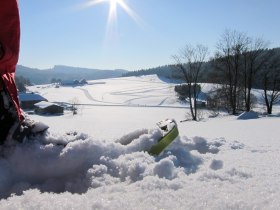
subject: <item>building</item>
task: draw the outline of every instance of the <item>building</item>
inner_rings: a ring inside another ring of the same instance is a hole
[[[63,114],[64,110],[64,107],[57,104],[44,101],[42,101],[40,102],[35,104],[35,113],[38,114]]]
[[[61,81],[61,85],[66,86],[75,86],[88,84],[86,80],[84,79],[79,80],[75,79],[77,80],[67,80]]]
[[[39,102],[43,101],[47,101],[47,99],[46,99],[40,95],[35,93],[19,93],[19,98],[20,104],[22,109],[34,109],[35,107],[34,105]]]

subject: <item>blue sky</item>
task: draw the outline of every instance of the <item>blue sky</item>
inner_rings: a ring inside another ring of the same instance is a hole
[[[210,52],[214,52],[216,43],[226,29],[237,30],[253,37],[260,37],[270,42],[270,47],[280,47],[280,29],[279,25],[280,15],[280,0],[274,0],[123,0],[138,18],[137,22],[123,10],[121,6],[117,5],[117,19],[108,27],[108,16],[110,8],[110,2],[104,2],[88,8],[82,7],[90,0],[19,0],[21,20],[21,48],[19,64],[40,69],[50,68],[56,65],[63,65],[103,69],[117,69],[138,70],[144,68],[150,68],[173,63],[172,56],[187,44],[203,44],[209,47]]]

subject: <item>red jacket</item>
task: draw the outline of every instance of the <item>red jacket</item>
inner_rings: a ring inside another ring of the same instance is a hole
[[[19,55],[20,37],[20,25],[18,5],[18,0],[0,0],[0,42],[4,51],[4,55],[0,61],[0,74],[4,84],[6,87],[11,97],[16,108],[19,120],[22,121],[23,119],[23,114],[21,109],[20,109],[16,86],[15,83],[15,73],[16,67],[18,60]]]

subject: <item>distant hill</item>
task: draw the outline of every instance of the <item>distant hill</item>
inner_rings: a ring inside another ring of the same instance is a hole
[[[123,74],[123,77],[134,76],[152,75],[155,74],[161,77],[170,78],[175,79],[180,78],[182,77],[181,72],[176,69],[174,65],[164,65],[166,66],[161,66],[153,68],[145,69],[134,71],[130,71]]]
[[[182,71],[175,67],[175,65],[164,65],[166,66],[161,66],[153,68],[140,70],[136,71],[130,71],[123,74],[123,77],[132,76],[152,75],[155,74],[159,76],[160,77],[164,77],[168,79],[173,79],[180,81],[184,81],[184,76],[182,72]],[[209,79],[209,74],[212,70],[212,68],[210,64],[210,62],[206,62],[202,65],[204,65],[202,76],[199,82],[207,82]]]
[[[57,65],[50,69],[41,70],[18,65],[17,68],[17,76],[22,76],[27,79],[34,84],[45,84],[50,83],[52,79],[71,80],[79,80],[83,79],[90,80],[111,78],[125,76],[137,76],[157,74],[160,77],[164,77],[170,79],[183,80],[183,75],[181,71],[177,69],[174,65],[169,65],[161,66],[153,68],[134,71],[129,71],[120,69],[112,70],[103,70],[84,68],[64,66],[62,65]],[[199,82],[217,83],[220,82],[216,80],[215,71],[213,66],[210,61],[204,63],[202,75]],[[276,52],[280,55],[280,48],[275,48]],[[255,84],[255,87],[258,87],[258,84]],[[259,77],[255,80],[258,81]],[[269,51],[272,49],[266,49]]]
[[[112,70],[104,70],[94,69],[75,67],[65,66],[61,65],[57,65],[50,69],[41,70],[39,69],[31,68],[20,65],[18,65],[16,75],[18,76],[22,76],[30,80],[31,83],[36,84],[45,84],[50,83],[52,79],[71,80],[79,80],[84,79],[89,80],[102,79],[118,77],[122,76],[125,73],[129,71],[120,69]]]
[[[135,76],[150,75],[155,74],[159,76],[160,77],[164,77],[170,79],[175,79],[179,81],[185,81],[184,76],[181,70],[177,69],[175,65],[164,65],[166,66],[161,66],[153,68],[134,71],[130,71],[123,74],[124,77],[129,76]],[[213,61],[210,60],[203,63],[203,69],[201,73],[201,77],[200,77],[198,82],[209,83],[219,83],[220,81],[217,77],[215,68],[212,63]],[[256,88],[260,88],[260,81],[262,81],[262,75],[260,74],[261,75],[256,75],[255,81],[253,81],[253,87]],[[268,53],[274,50],[280,59],[280,48],[274,48],[272,49],[265,49]]]

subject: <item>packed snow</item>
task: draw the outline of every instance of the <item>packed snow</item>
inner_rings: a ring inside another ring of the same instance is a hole
[[[0,209],[140,209],[280,209],[280,163],[280,140],[278,131],[280,120],[279,109],[277,105],[273,116],[261,115],[262,104],[259,104],[257,112],[244,113],[239,116],[218,115],[214,118],[208,118],[209,114],[205,111],[199,114],[206,117],[199,122],[181,121],[187,118],[188,105],[178,101],[173,90],[175,84],[160,79],[154,76],[122,78],[94,81],[87,85],[81,86],[56,88],[52,85],[36,86],[29,89],[39,93],[52,102],[68,102],[77,98],[80,104],[77,116],[68,111],[64,115],[52,116],[31,115],[31,118],[48,124],[50,128],[46,134],[20,144],[0,147]],[[177,121],[180,136],[158,156],[151,156],[146,152],[161,136],[161,130],[156,126],[156,122],[169,117]]]

